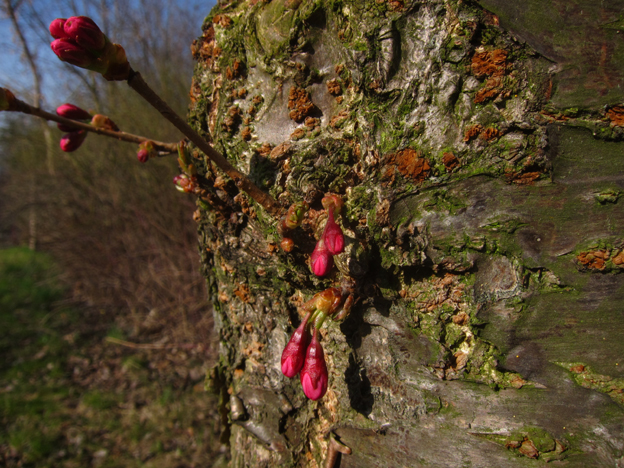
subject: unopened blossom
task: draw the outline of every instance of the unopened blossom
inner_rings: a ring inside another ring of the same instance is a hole
[[[57,115],[65,118],[84,121],[91,120],[92,116],[89,112],[77,106],[70,103],[66,103],[57,107],[56,110]]]
[[[331,269],[333,265],[333,257],[331,253],[327,248],[323,239],[321,238],[317,243],[314,250],[311,255],[310,261],[311,267],[312,272],[317,276],[321,277],[326,275]]]
[[[328,382],[328,373],[324,357],[323,349],[318,339],[318,331],[315,327],[311,342],[307,349],[305,360],[300,376],[302,387],[305,394],[310,400],[317,400],[324,396],[327,390]]]
[[[291,378],[297,375],[303,367],[306,356],[306,352],[310,339],[310,333],[308,329],[308,321],[310,316],[309,314],[295,331],[283,351],[281,359],[281,369],[283,374],[287,377]]]
[[[328,219],[325,226],[322,238],[329,252],[333,255],[341,254],[344,249],[344,235],[339,225],[334,220],[334,209],[328,209]]]
[[[144,163],[148,161],[152,157],[156,157],[156,151],[153,142],[149,140],[145,140],[139,145],[139,149],[137,153],[137,157],[140,162]]]
[[[102,52],[105,46],[107,41],[106,37],[97,25],[91,18],[84,16],[75,16],[67,19],[63,24],[63,30],[67,37],[86,50],[92,52]],[[54,36],[52,32],[52,27],[59,23],[53,21],[50,25],[50,33]]]
[[[49,31],[53,38],[58,39],[68,37],[64,30],[64,26],[67,19],[65,18],[57,18],[52,21],[49,26]]]
[[[73,131],[66,134],[61,138],[60,143],[60,148],[65,152],[72,152],[78,149],[82,144],[87,136],[87,132],[83,130],[79,130],[77,131]]]
[[[73,65],[100,73],[108,80],[127,80],[131,70],[123,46],[110,42],[93,20],[84,16],[65,18],[57,18],[51,22],[49,28],[50,33],[55,40],[51,44],[51,48],[60,59]]]

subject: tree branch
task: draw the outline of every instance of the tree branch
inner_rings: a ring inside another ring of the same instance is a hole
[[[168,153],[173,153],[177,152],[177,143],[166,143],[150,139],[145,137],[118,131],[107,130],[102,128],[95,127],[89,124],[74,120],[65,118],[45,111],[37,107],[32,106],[16,98],[10,110],[21,112],[27,114],[36,116],[49,121],[53,121],[78,128],[79,129],[111,137],[123,141],[140,144],[145,141],[152,141],[157,150]]]
[[[238,188],[244,191],[276,218],[280,216],[282,209],[276,200],[258,187],[244,174],[239,171],[222,155],[213,148],[172,109],[152,90],[139,73],[131,69],[127,82],[129,86],[142,96],[146,100],[179,130],[205,154],[212,161],[233,180]]]

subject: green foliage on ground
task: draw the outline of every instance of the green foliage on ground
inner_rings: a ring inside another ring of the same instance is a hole
[[[0,251],[0,358],[0,465],[10,467],[75,467],[88,466],[129,467],[210,466],[218,448],[218,429],[215,425],[211,397],[203,393],[202,374],[185,377],[183,367],[195,365],[198,358],[190,350],[180,359],[180,352],[166,349],[151,351],[125,348],[105,340],[115,326],[106,315],[68,306],[55,264],[48,255],[23,248],[12,248]]]

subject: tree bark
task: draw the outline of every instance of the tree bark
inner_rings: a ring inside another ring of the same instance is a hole
[[[526,466],[537,461],[565,460],[566,466],[624,466],[624,352],[622,304],[624,300],[624,215],[620,198],[624,188],[622,55],[620,2],[564,1],[366,0],[251,0],[220,3],[210,14],[192,50],[199,63],[192,88],[191,124],[237,167],[285,206],[304,199],[312,206],[302,227],[292,233],[297,248],[290,253],[281,252],[278,223],[198,157],[198,166],[231,211],[200,208],[199,227],[203,269],[208,282],[220,339],[220,360],[208,379],[211,388],[218,392],[232,466],[322,466],[335,455],[335,438],[353,450],[337,457],[341,467],[456,466]],[[305,398],[297,378],[290,380],[280,372],[280,353],[302,317],[296,306],[330,285],[352,289],[358,301],[345,322],[324,324],[321,338],[330,375],[328,393],[316,403]],[[348,242],[328,278],[315,278],[307,264],[322,222],[321,196],[331,191],[346,200],[341,222]]]

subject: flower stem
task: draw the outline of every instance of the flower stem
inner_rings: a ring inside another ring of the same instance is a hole
[[[247,176],[239,171],[222,155],[218,152],[203,138],[164,101],[152,90],[139,73],[131,69],[127,82],[130,86],[156,109],[192,142],[212,161],[235,182],[236,186],[248,194],[269,213],[278,219],[282,210],[275,199],[255,185]]]
[[[145,141],[153,141],[156,150],[168,154],[177,152],[177,143],[166,143],[152,140],[148,138],[119,131],[114,131],[96,127],[89,124],[74,120],[65,118],[52,113],[47,112],[37,107],[28,104],[16,98],[13,103],[11,110],[20,112],[38,117],[49,121],[53,121],[80,129],[114,138],[118,140],[139,144]]]

